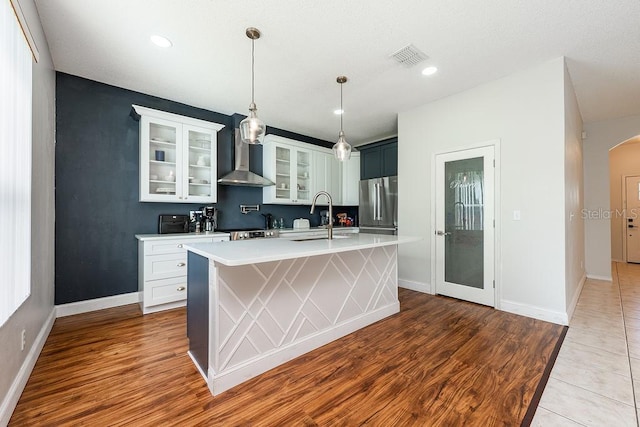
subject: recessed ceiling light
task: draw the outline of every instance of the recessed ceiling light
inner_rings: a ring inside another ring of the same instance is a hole
[[[344,112],[344,110],[340,109],[336,109],[335,111],[334,109],[334,114],[339,115],[343,114]]]
[[[423,75],[428,76],[432,75],[436,73],[438,69],[434,66],[430,66],[423,69],[422,72]]]
[[[160,47],[167,48],[172,46],[172,42],[168,39],[165,37],[157,35],[152,35],[151,37],[150,35],[150,40],[156,45]]]

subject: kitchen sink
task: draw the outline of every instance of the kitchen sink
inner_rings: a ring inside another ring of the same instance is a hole
[[[329,240],[327,236],[314,236],[312,237],[308,237],[296,239],[292,239],[292,241],[299,242],[303,241],[322,240]],[[341,239],[350,238],[350,236],[342,235],[335,235],[334,234],[333,239]]]

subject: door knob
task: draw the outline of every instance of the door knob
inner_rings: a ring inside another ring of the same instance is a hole
[[[436,235],[441,236],[446,236],[451,234],[450,232],[446,232],[439,230],[437,232],[436,230]]]

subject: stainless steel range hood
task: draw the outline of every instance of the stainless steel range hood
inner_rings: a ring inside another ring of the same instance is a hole
[[[241,141],[239,129],[235,129],[234,145],[235,151],[235,169],[231,172],[218,180],[218,183],[225,185],[245,186],[256,187],[263,187],[275,185],[273,182],[259,175],[254,173],[249,170],[249,145]]]

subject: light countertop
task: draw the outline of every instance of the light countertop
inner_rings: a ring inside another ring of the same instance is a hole
[[[143,241],[149,240],[170,239],[170,238],[181,239],[187,240],[196,238],[213,237],[228,237],[229,233],[220,232],[214,231],[215,232],[185,233],[157,234],[136,234],[135,236],[138,240]]]
[[[235,266],[329,254],[406,243],[420,240],[420,237],[383,235],[375,234],[355,233],[336,237],[332,240],[320,239],[297,241],[293,239],[256,239],[240,241],[185,244],[185,248],[192,252],[228,266]]]

